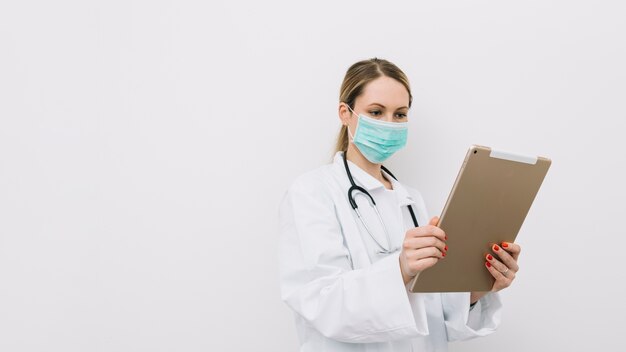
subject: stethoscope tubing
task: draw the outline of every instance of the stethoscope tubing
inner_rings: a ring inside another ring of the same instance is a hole
[[[346,152],[344,151],[342,156],[345,169],[351,185],[348,191],[348,199],[359,220],[374,241],[380,249],[378,253],[388,254],[393,253],[399,249],[391,249],[391,239],[387,229],[374,199],[366,189],[355,184],[347,162]],[[385,233],[387,239],[388,249],[381,245],[364,221],[355,199],[355,195],[354,192],[358,192],[367,197],[379,220]],[[415,214],[411,205],[409,203],[408,208],[415,227],[419,227]],[[388,169],[381,165],[381,168],[392,177],[396,180],[397,179]]]

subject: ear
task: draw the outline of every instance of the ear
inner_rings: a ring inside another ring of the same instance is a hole
[[[347,104],[343,102],[341,102],[338,107],[338,115],[342,123],[342,125],[348,125],[352,114],[350,110],[349,109]]]

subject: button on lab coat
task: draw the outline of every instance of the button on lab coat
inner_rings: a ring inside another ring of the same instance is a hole
[[[359,221],[348,200],[347,193],[350,185],[343,163],[342,154],[338,151],[332,164],[320,167],[297,178],[288,189],[280,205],[280,279],[282,300],[293,310],[301,351],[447,351],[447,341],[463,340],[486,335],[494,331],[500,323],[501,302],[498,293],[488,293],[470,310],[470,293],[411,293],[404,284],[399,265],[399,249],[392,254],[380,254],[378,246]],[[403,185],[387,175],[394,190],[388,190],[376,179],[352,163],[348,162],[356,184],[368,190],[375,200],[390,236],[392,248],[400,248],[406,231],[414,226],[407,205],[412,204],[420,225],[426,225],[429,220],[422,197],[418,192]],[[366,223],[380,244],[388,248],[387,237],[366,197],[355,196]]]

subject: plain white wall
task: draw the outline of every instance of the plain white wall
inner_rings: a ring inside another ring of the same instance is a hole
[[[626,5],[620,1],[389,1],[298,2],[294,1],[149,1],[4,1],[0,6],[0,351],[296,351],[297,342],[291,314],[279,299],[276,247],[278,205],[285,189],[298,174],[329,162],[339,125],[336,112],[339,86],[349,64],[375,55],[396,62],[410,77],[416,102],[412,111],[409,146],[392,159],[389,166],[406,183],[422,190],[432,215],[441,210],[467,147],[474,143],[553,158],[553,165],[518,238],[524,249],[520,262],[522,269],[514,286],[504,292],[506,307],[504,324],[493,336],[451,346],[452,351],[612,350],[623,343],[620,334],[625,322],[623,255],[625,232],[621,224],[624,212],[626,88]]]

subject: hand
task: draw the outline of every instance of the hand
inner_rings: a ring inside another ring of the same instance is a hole
[[[522,248],[514,243],[502,242],[500,246],[496,244],[492,245],[491,249],[495,256],[487,253],[485,265],[492,275],[496,280],[491,291],[496,292],[508,287],[509,287],[515,278],[519,268],[517,261]]]
[[[502,242],[501,245],[494,244],[490,247],[494,255],[488,253],[485,257],[486,260],[485,265],[487,269],[495,279],[494,285],[492,287],[491,292],[496,292],[501,290],[510,286],[515,278],[519,268],[517,261],[521,251],[521,247],[514,243],[506,242]],[[488,292],[472,292],[470,300],[472,304],[477,301]]]
[[[444,231],[437,227],[439,217],[433,217],[430,221],[428,225],[410,229],[406,232],[399,258],[401,271],[405,285],[420,272],[434,265],[447,254],[448,247],[444,242],[447,238]]]

